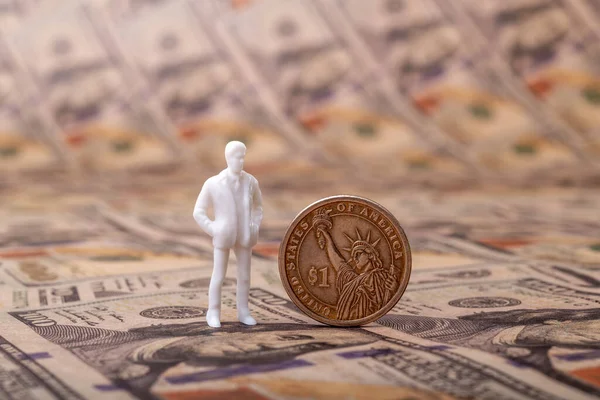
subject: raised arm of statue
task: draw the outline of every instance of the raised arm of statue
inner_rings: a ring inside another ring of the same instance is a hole
[[[329,232],[321,228],[317,228],[320,236],[321,234],[325,240],[325,249],[327,253],[330,262],[336,271],[338,270],[340,265],[346,261],[342,256],[338,250]]]

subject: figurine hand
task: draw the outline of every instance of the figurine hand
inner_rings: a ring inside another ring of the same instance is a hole
[[[258,237],[259,225],[253,222],[252,222],[250,226],[250,230],[252,238],[256,238]]]
[[[207,232],[212,238],[214,235],[214,221],[210,221],[208,225],[207,226]]]

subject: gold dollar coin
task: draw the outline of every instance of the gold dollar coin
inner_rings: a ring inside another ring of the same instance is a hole
[[[409,281],[411,270],[411,251],[405,234],[399,223],[388,210],[373,201],[355,196],[340,195],[322,199],[305,208],[289,226],[279,250],[279,270],[283,285],[291,299],[303,312],[317,321],[334,326],[357,326],[369,323],[381,317],[394,307],[403,294]]]

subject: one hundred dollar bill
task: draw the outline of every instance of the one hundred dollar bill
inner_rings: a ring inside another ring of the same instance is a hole
[[[39,104],[32,100],[33,83],[25,72],[22,64],[16,57],[14,50],[10,48],[7,39],[0,34],[0,168],[3,172],[2,180],[12,173],[27,171],[56,170],[63,166],[65,155],[56,137],[52,137],[52,124],[44,114]]]
[[[588,358],[585,363],[575,355],[582,352],[593,351],[598,347],[600,338],[597,334],[600,293],[597,289],[587,289],[575,288],[568,282],[557,280],[520,262],[512,263],[488,263],[484,263],[415,271],[415,280],[394,310],[377,322],[409,334],[453,346],[459,346],[502,355],[509,362],[532,368],[552,379],[571,387],[582,396],[586,393],[598,396],[600,388],[588,372],[598,368],[599,362],[597,358]]]
[[[412,107],[429,120],[455,144],[464,147],[480,168],[515,179],[530,180],[550,171],[556,179],[556,167],[573,170],[579,165],[577,159],[565,145],[548,137],[544,129],[528,111],[510,96],[501,79],[492,77],[493,67],[487,49],[473,43],[461,26],[440,8],[434,0],[420,3],[380,1],[364,2],[358,1],[320,0],[334,11],[329,13],[357,49],[363,53],[386,78],[387,86],[392,89],[385,92],[391,102],[401,102],[405,97],[411,100],[402,107]]]
[[[183,1],[169,2],[145,9],[119,19],[117,31],[140,74],[145,77],[167,118],[177,127],[179,139],[194,160],[199,160],[205,167],[216,171],[224,165],[223,153],[215,149],[224,148],[227,142],[235,139],[243,141],[249,149],[245,167],[253,174],[269,171],[263,183],[267,184],[278,176],[284,179],[291,175],[304,176],[318,166],[296,148],[285,132],[286,128],[263,106],[253,85],[246,81],[238,66],[227,52],[212,28],[213,23],[201,6]]]
[[[176,146],[170,136],[169,127],[165,125],[139,97],[144,94],[144,87],[132,72],[122,53],[111,37],[110,29],[100,10],[87,3],[68,1],[58,7],[46,8],[22,21],[22,28],[11,35],[11,42],[19,54],[35,85],[36,96],[40,104],[46,108],[55,126],[53,134],[60,138],[64,145],[83,168],[97,170],[158,167],[175,163]]]
[[[175,291],[42,309],[34,309],[0,314],[3,364],[36,383],[29,388],[19,388],[30,395],[34,389],[47,392],[57,391],[64,397],[87,398],[109,393],[112,398],[173,398],[179,396],[200,396],[207,393],[236,394],[260,392],[266,398],[291,398],[300,394],[309,397],[342,397],[357,393],[364,396],[366,388],[378,398],[391,398],[407,392],[418,398],[436,398],[485,396],[489,397],[557,399],[567,395],[586,399],[581,393],[561,386],[539,374],[505,363],[493,366],[499,359],[492,355],[486,362],[479,353],[469,356],[459,348],[431,347],[432,341],[416,338],[379,326],[356,329],[332,328],[310,324],[289,301],[262,288],[255,287],[250,290],[251,308],[261,323],[254,327],[241,327],[237,322],[225,322],[219,331],[208,327],[204,321],[206,309],[206,290]],[[223,320],[235,320],[234,292],[224,287]],[[272,380],[294,385],[294,393]],[[69,379],[73,367],[79,371],[77,380]]]
[[[599,72],[596,59],[597,37],[589,28],[587,23],[569,2],[540,0],[536,1],[497,3],[492,1],[482,2],[463,0],[460,4],[464,7],[463,11],[474,19],[479,31],[497,53],[501,55],[515,77],[533,96],[540,109],[550,119],[561,125],[569,140],[592,156],[598,155],[598,117],[596,97]],[[596,156],[590,160],[597,160]]]
[[[271,109],[278,110],[295,124],[303,128],[305,141],[310,141],[323,149],[337,161],[352,166],[358,179],[371,176],[370,180],[381,180],[383,170],[388,182],[400,176],[417,181],[427,176],[444,176],[447,181],[465,174],[467,170],[463,163],[456,158],[438,151],[440,145],[424,139],[429,133],[413,120],[398,114],[372,83],[378,77],[366,68],[362,59],[333,28],[323,16],[323,12],[314,2],[274,1],[253,2],[226,15],[217,26],[227,39],[233,52],[242,58],[268,98]],[[258,19],[262,20],[260,24],[253,23]],[[387,168],[391,161],[394,168]]]

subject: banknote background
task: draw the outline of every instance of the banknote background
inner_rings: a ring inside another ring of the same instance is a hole
[[[78,1],[0,0],[0,351],[0,398],[299,399],[317,398],[354,399],[591,399],[600,395],[600,0],[198,0],[82,0]],[[405,228],[414,255],[411,282],[396,308],[375,323],[356,329],[328,328],[308,319],[290,301],[280,282],[276,254],[288,223],[309,203],[334,194],[354,194],[373,199],[390,210]],[[210,330],[204,321],[212,262],[212,245],[190,215],[203,181],[225,167],[223,149],[229,140],[243,140],[248,148],[245,169],[258,178],[264,197],[264,220],[252,262],[251,309],[260,325],[248,329],[236,323],[234,256],[224,286],[223,329]]]

